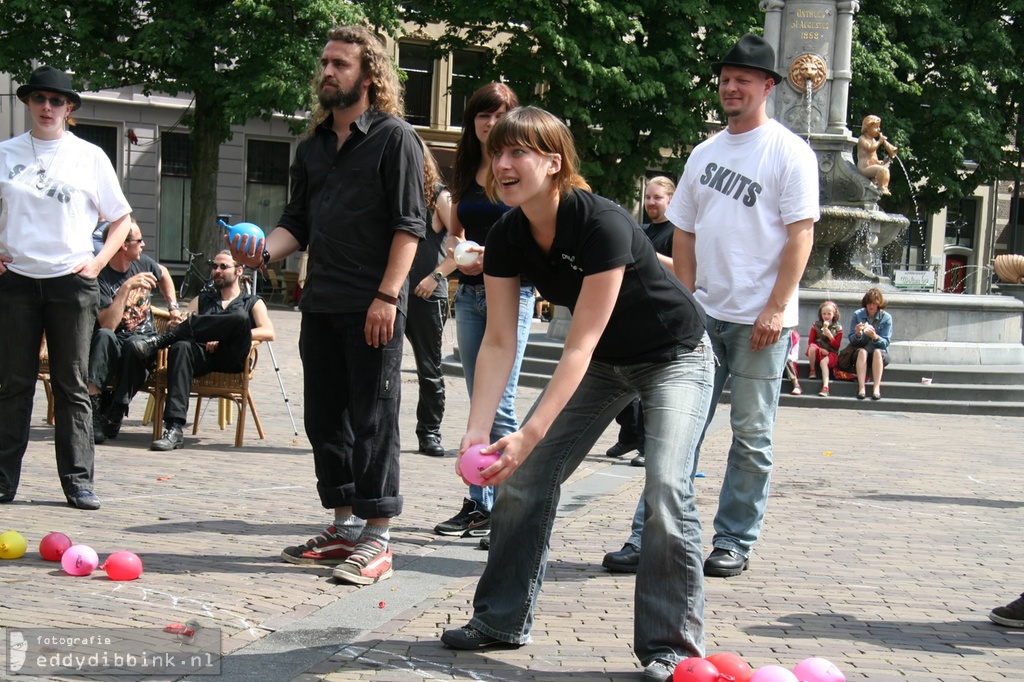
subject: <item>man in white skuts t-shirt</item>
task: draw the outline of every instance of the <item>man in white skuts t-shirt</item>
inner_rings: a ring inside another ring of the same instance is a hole
[[[813,225],[819,218],[819,187],[816,156],[807,143],[766,114],[766,99],[783,78],[774,70],[775,56],[771,46],[758,36],[744,35],[712,69],[719,78],[719,97],[728,128],[694,148],[666,214],[678,228],[673,247],[674,271],[707,311],[708,330],[718,362],[709,424],[727,378],[731,376],[731,424],[733,436],[714,526],[713,550],[704,563],[705,576],[737,576],[749,566],[749,556],[762,528],[772,468],[772,435],[778,404],[782,371],[789,346],[790,330],[798,324],[798,288],[813,241]]]

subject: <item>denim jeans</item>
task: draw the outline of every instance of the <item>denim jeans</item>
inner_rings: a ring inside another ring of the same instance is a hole
[[[459,285],[454,300],[457,337],[460,357],[469,396],[472,397],[476,362],[484,334],[486,322],[486,301],[484,285]],[[517,352],[510,376],[496,414],[490,434],[491,443],[519,429],[518,422],[515,412],[515,398],[520,368],[531,329],[535,296],[533,287],[521,287],[518,327]],[[470,498],[489,511],[495,502],[493,488],[470,485]]]
[[[718,512],[714,520],[715,533],[713,546],[748,556],[761,531],[768,496],[772,463],[772,435],[779,401],[782,373],[791,342],[790,329],[784,329],[779,341],[771,346],[756,352],[751,350],[749,337],[753,326],[718,321],[708,315],[707,321],[710,338],[718,363],[711,406],[700,439],[702,444],[707,429],[714,417],[726,380],[731,376],[731,422],[733,439],[728,458],[727,470],[721,487]],[[631,533],[626,542],[641,550],[645,515],[644,501],[641,497],[631,523]],[[696,474],[700,451],[698,446],[691,477]]]
[[[783,329],[779,341],[757,352],[751,350],[750,337],[752,325],[723,322],[708,316],[707,323],[713,349],[718,362],[711,406],[704,429],[711,423],[726,380],[730,378],[730,422],[733,436],[719,498],[719,506],[714,522],[713,546],[748,556],[761,533],[769,491],[773,459],[772,438],[779,400],[783,370],[790,347],[790,328]],[[700,446],[691,474],[696,474]]]
[[[36,387],[41,337],[46,332],[55,415],[54,441],[57,469],[64,493],[68,495],[80,490],[92,490],[95,449],[93,440],[92,413],[87,387],[87,376],[90,342],[98,311],[98,281],[73,274],[49,279],[33,279],[8,271],[0,277],[0,431],[0,492],[15,492],[19,485],[22,460],[28,443],[33,399]]]
[[[396,316],[392,340],[377,349],[366,343],[364,329],[366,313],[336,314],[302,313],[299,345],[304,377],[304,416],[306,433],[313,451],[318,491],[323,508],[352,507],[353,515],[363,519],[392,518],[401,515],[403,500],[399,493],[399,416],[401,385],[401,365],[406,317],[401,311]]]
[[[708,337],[693,351],[681,350],[672,361],[624,366],[593,362],[580,384],[547,433],[514,474],[499,487],[493,516],[489,556],[474,597],[474,615],[469,625],[490,636],[512,643],[529,642],[536,604],[545,573],[550,538],[562,484],[581,463],[616,414],[638,394],[645,408],[646,446],[646,476],[644,492],[647,511],[644,535],[645,549],[640,558],[635,588],[634,651],[644,666],[659,658],[672,662],[704,655],[704,599],[700,524],[690,472],[711,397],[714,371]]]

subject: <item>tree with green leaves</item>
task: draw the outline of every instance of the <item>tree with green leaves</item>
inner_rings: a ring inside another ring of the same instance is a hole
[[[687,147],[705,137],[708,114],[717,107],[717,94],[710,66],[737,37],[762,22],[756,0],[525,0],[493,0],[485,4],[454,0],[420,0],[411,4],[406,21],[446,24],[446,32],[437,45],[440,52],[499,42],[500,46],[481,65],[476,84],[503,77],[524,102],[541,106],[567,121],[580,151],[583,174],[598,193],[623,201],[636,198],[639,179],[647,169],[662,166],[668,175],[679,176]]]
[[[216,227],[216,194],[219,145],[231,137],[231,127],[255,118],[268,118],[275,112],[307,111],[311,100],[311,81],[330,26],[362,21],[365,13],[375,25],[393,28],[397,22],[393,3],[363,2],[359,7],[343,0],[80,0],[76,2],[37,3],[31,0],[4,0],[0,5],[0,68],[24,82],[36,63],[45,63],[74,73],[75,86],[87,91],[140,84],[144,93],[191,94],[192,104],[182,123],[190,129],[192,161],[190,248],[205,251],[217,246],[221,234]]]
[[[888,139],[899,147],[898,157],[908,170],[910,183],[894,162],[891,206],[913,217],[911,183],[923,215],[948,206],[954,207],[979,186],[1019,173],[1017,152],[1021,143],[1020,115],[1024,89],[1024,0],[984,3],[954,0],[876,0],[864,2],[854,24],[853,76],[850,108],[851,128],[866,114],[881,115]]]

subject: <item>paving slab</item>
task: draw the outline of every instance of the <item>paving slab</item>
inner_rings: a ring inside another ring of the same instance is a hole
[[[150,429],[140,423],[145,398],[137,398],[120,437],[97,448],[97,490],[104,508],[93,513],[65,506],[53,463],[53,431],[43,421],[45,402],[39,389],[18,500],[0,507],[0,530],[17,529],[29,539],[28,555],[0,563],[0,624],[6,628],[77,627],[132,628],[190,621],[222,632],[223,680],[637,680],[640,668],[631,653],[633,576],[613,575],[599,567],[603,553],[620,548],[642,485],[642,470],[602,454],[615,440],[611,428],[567,484],[531,643],[517,650],[476,653],[450,651],[437,642],[442,630],[468,621],[475,584],[486,557],[474,540],[436,536],[431,528],[458,510],[466,488],[453,473],[454,453],[438,460],[415,453],[415,367],[407,349],[404,367],[402,483],[406,506],[392,533],[396,572],[391,580],[364,588],[335,583],[328,568],[300,568],[279,560],[280,549],[315,535],[330,519],[317,502],[311,452],[302,430],[302,370],[296,353],[299,313],[275,306],[271,314],[279,333],[273,349],[300,434],[294,435],[269,352],[263,353],[255,385],[267,439],[259,440],[250,422],[243,448],[232,448],[233,428],[221,432],[212,406],[195,437],[186,433],[186,448],[172,453],[149,452]],[[825,656],[853,680],[938,682],[1024,679],[1024,632],[992,625],[986,613],[1024,591],[1019,562],[1024,505],[1024,418],[873,412],[868,405],[853,412],[780,407],[776,436],[776,464],[766,525],[747,572],[737,578],[706,581],[708,652],[735,651],[755,666],[778,664],[790,667],[809,656]],[[142,556],[146,571],[138,581],[114,583],[101,572],[74,579],[37,555],[38,541],[49,531],[62,531],[105,556],[124,548]],[[697,488],[705,545],[710,545],[713,518],[729,440],[726,405],[704,445]],[[444,445],[454,449],[469,411],[462,378],[449,378]],[[523,387],[517,404],[522,416],[540,391]],[[6,652],[0,646],[0,679],[6,679]],[[444,345],[450,350],[455,331],[449,322]]]

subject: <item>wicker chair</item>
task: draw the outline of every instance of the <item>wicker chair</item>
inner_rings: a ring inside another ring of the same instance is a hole
[[[196,399],[196,404],[192,434],[197,434],[200,422],[203,398],[215,398],[236,404],[239,411],[236,428],[234,446],[239,447],[243,446],[246,407],[250,410],[260,439],[265,439],[265,433],[250,390],[250,384],[258,362],[258,347],[260,342],[254,342],[247,359],[248,371],[233,373],[212,372],[194,379],[189,395]],[[165,362],[161,368],[154,373],[157,388],[156,395],[153,436],[154,440],[160,439],[167,393],[167,368]],[[224,430],[229,419],[228,409],[222,404],[219,410],[220,429]]]
[[[53,394],[50,379],[50,372],[47,343],[45,333],[42,338],[39,360],[38,379],[43,382],[47,400],[47,410],[46,421],[50,426],[54,425],[54,405]],[[152,403],[157,391],[155,376],[160,367],[165,367],[167,358],[166,350],[161,350],[157,357],[157,369],[151,371],[148,380],[139,391],[149,393],[149,402]],[[168,311],[161,308],[153,307],[154,323],[158,333],[166,331],[170,317]],[[150,405],[147,405],[146,415],[151,414]],[[116,386],[108,386],[107,389],[113,390]],[[142,423],[147,423],[145,416]]]

